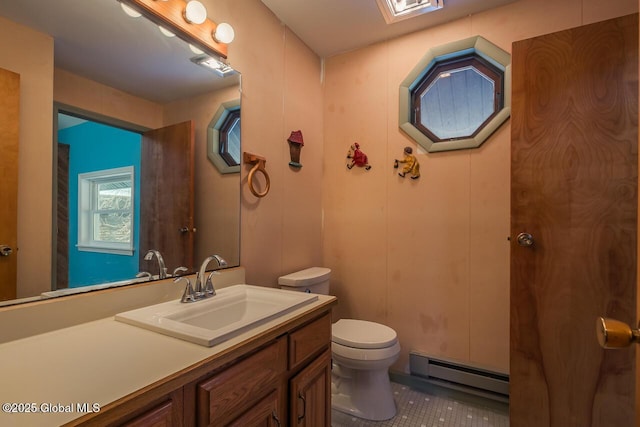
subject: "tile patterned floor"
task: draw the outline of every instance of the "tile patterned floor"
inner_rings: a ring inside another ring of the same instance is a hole
[[[397,409],[397,414],[393,419],[379,422],[367,421],[336,411],[332,411],[332,427],[509,427],[508,414],[495,409],[487,408],[443,397],[436,396],[414,390],[401,384],[392,383]]]

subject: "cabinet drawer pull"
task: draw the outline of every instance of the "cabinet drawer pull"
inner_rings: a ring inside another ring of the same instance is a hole
[[[306,414],[306,399],[302,392],[299,392],[298,397],[298,398],[302,400],[303,404],[303,412],[301,416],[298,416],[298,422],[305,418]]]

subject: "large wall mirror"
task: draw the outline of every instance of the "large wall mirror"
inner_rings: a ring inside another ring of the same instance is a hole
[[[33,167],[34,157],[50,166],[51,180],[39,180],[20,169],[17,197],[17,230],[0,230],[0,246],[6,232],[17,234],[16,247],[10,256],[1,257],[0,262],[13,258],[17,265],[13,270],[0,267],[1,305],[113,286],[159,279],[162,272],[156,251],[160,252],[169,275],[181,266],[180,273],[193,272],[207,255],[220,254],[232,267],[240,264],[240,173],[221,173],[208,159],[208,126],[222,105],[237,104],[240,112],[240,73],[230,68],[223,72],[200,65],[204,53],[194,45],[171,35],[144,17],[129,17],[117,0],[61,0],[53,2],[24,0],[0,3],[0,37],[12,44],[0,43],[0,68],[20,75],[20,154],[18,168]],[[46,149],[34,150],[24,146],[31,136],[31,126],[52,130]],[[51,239],[31,235],[41,222],[49,220]],[[34,114],[33,99],[49,104],[47,114]],[[51,202],[42,209],[30,209],[29,200],[38,199]],[[36,68],[41,53],[44,72],[32,75],[25,62]],[[53,56],[53,65],[47,70],[47,55]],[[23,114],[30,114],[26,130]],[[51,275],[34,273],[39,268]]]

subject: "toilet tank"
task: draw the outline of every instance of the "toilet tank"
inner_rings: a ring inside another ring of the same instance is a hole
[[[329,280],[331,271],[329,268],[319,267],[313,267],[295,272],[279,277],[278,282],[281,289],[327,295],[329,292]]]

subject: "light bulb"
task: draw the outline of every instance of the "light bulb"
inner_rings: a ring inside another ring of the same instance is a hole
[[[168,30],[161,26],[158,26],[159,29],[161,33],[167,37],[175,37],[175,34],[172,32]]]
[[[195,0],[190,0],[187,4],[183,14],[184,18],[188,23],[195,24],[201,24],[205,22],[207,18],[207,11],[205,6],[199,1]]]
[[[123,3],[120,3],[122,10],[129,16],[135,18],[140,17],[141,15],[139,12],[127,5]]]
[[[202,50],[195,46],[191,44],[189,44],[189,47],[192,52],[198,55],[201,55],[205,53]]]
[[[230,43],[234,40],[235,34],[233,28],[230,24],[226,23],[220,23],[216,28],[215,32],[213,36],[216,41],[223,43]]]

